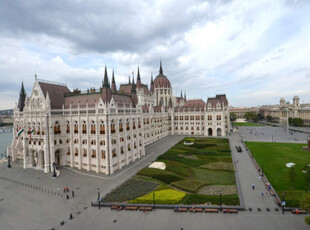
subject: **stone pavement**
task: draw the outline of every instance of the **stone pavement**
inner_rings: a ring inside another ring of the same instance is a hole
[[[237,171],[239,178],[241,193],[241,198],[239,194],[239,199],[243,199],[244,204],[246,209],[250,208],[255,209],[260,208],[265,211],[268,207],[273,213],[277,206],[274,201],[274,197],[266,194],[266,190],[267,191],[263,182],[259,180],[259,175],[257,170],[253,164],[252,160],[243,145],[240,137],[238,133],[232,133],[229,137],[233,160],[235,165],[235,170]],[[241,146],[243,152],[237,152],[235,145],[236,146]],[[252,189],[252,184],[255,184],[255,190]],[[261,196],[261,193],[264,193],[264,197]]]
[[[234,146],[240,139],[237,134],[231,134],[232,157],[237,161],[236,168],[239,177],[241,192],[246,208],[252,207],[253,211],[240,212],[236,214],[175,213],[171,210],[158,210],[145,214],[139,211],[112,211],[108,208],[99,208],[90,207],[90,202],[95,200],[99,189],[102,197],[112,189],[121,184],[142,168],[154,161],[158,155],[163,153],[184,137],[180,136],[171,136],[151,145],[146,148],[147,155],[109,177],[94,173],[81,170],[73,171],[67,168],[60,169],[61,173],[58,178],[52,180],[52,173],[45,174],[41,171],[37,171],[33,169],[21,169],[20,163],[13,163],[13,168],[8,169],[5,164],[0,165],[0,176],[15,180],[15,182],[0,179],[0,229],[118,229],[194,229],[308,229],[303,220],[304,216],[296,216],[289,213],[282,214],[273,210],[266,211],[266,207],[272,208],[274,204],[267,196],[262,199],[259,195],[260,190],[263,190],[263,185],[258,182],[258,175],[246,152],[236,153]],[[67,200],[62,190],[67,186],[75,191],[75,197]],[[16,181],[33,185],[41,189],[33,188],[16,183]],[[252,191],[251,185],[255,179],[256,190]],[[70,212],[73,216],[73,220],[69,220]],[[261,212],[254,208],[261,207]],[[60,194],[64,197],[58,196],[58,187]],[[59,224],[64,220],[64,225]]]

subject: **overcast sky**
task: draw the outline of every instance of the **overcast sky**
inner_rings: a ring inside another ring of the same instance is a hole
[[[128,82],[128,77],[134,69],[135,75],[139,64],[143,83],[150,84],[151,73],[158,75],[159,60],[162,59],[164,74],[169,78],[175,95],[179,95],[181,90],[186,91],[188,98],[201,98],[205,100],[218,94],[226,93],[232,106],[253,106],[278,103],[281,97],[291,101],[294,95],[299,95],[302,102],[310,102],[310,0],[246,0],[222,1],[218,0],[202,1],[189,0],[179,1],[159,1],[131,0],[104,1],[60,0],[46,1],[2,0],[0,7],[0,109],[13,108],[18,100],[21,82],[24,81],[26,92],[30,95],[33,86],[35,73],[42,79],[67,83],[69,89],[78,88],[85,90],[90,87],[100,88],[103,77],[103,69],[106,64],[110,74],[114,68],[117,84]]]

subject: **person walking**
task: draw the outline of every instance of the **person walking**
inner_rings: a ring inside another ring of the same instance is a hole
[[[264,196],[264,193],[262,191],[261,195],[263,199]]]
[[[72,197],[74,197],[74,190],[72,190]]]
[[[252,188],[254,191],[255,187],[255,184],[252,184]]]

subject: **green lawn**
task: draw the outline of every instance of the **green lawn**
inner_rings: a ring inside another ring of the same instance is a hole
[[[146,182],[142,186],[149,187],[160,184],[155,190],[155,195],[156,203],[165,204],[188,204],[192,202],[192,204],[203,204],[207,202],[218,204],[219,200],[218,196],[197,194],[202,186],[211,185],[215,186],[222,185],[235,185],[235,176],[228,139],[220,138],[185,138],[165,153],[159,156],[157,160],[166,163],[166,169],[164,170],[149,168],[142,168],[133,179]],[[126,201],[129,203],[151,203],[153,198],[153,193],[145,188],[143,193],[136,193],[136,196]],[[239,200],[237,194],[225,196],[225,200],[226,204],[231,204],[235,205],[239,204]],[[183,145],[184,141],[190,141],[194,142],[192,146]],[[119,189],[115,191],[120,194]],[[138,187],[134,189],[139,191]],[[112,198],[114,192],[112,192]]]
[[[249,149],[253,154],[260,167],[263,163],[264,172],[280,197],[282,198],[282,193],[284,192],[288,207],[289,206],[299,206],[299,197],[305,192],[309,190],[310,182],[306,178],[306,174],[301,171],[304,169],[306,163],[310,164],[310,152],[302,149],[306,144],[277,143],[276,143],[245,142]],[[290,180],[289,173],[290,169],[285,166],[285,164],[291,162],[296,163],[295,169],[297,177],[293,184]]]
[[[233,122],[234,126],[264,126],[259,124],[248,122]]]

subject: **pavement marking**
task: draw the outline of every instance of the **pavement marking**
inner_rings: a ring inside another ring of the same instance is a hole
[[[93,175],[81,172],[79,172],[79,171],[68,167],[64,167],[64,169],[70,170],[76,173],[87,176],[96,178],[108,180],[113,179],[121,175],[127,171],[132,168],[136,165],[142,162],[150,157],[155,153],[153,152],[151,152],[148,156],[141,160],[135,163],[125,170],[118,174],[113,176],[106,177]]]

